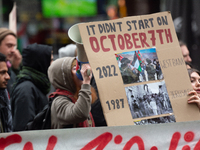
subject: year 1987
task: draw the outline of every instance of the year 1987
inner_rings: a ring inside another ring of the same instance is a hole
[[[106,101],[106,103],[108,107],[109,110],[113,109],[117,109],[124,108],[124,99],[120,99],[118,100],[117,98],[116,100]]]

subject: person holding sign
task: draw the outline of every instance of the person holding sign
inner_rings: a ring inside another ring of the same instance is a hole
[[[197,70],[193,68],[189,69],[188,68],[189,77],[190,75],[191,84],[193,88],[193,91],[191,91],[187,94],[191,96],[190,97],[188,100],[189,105],[191,103],[196,103],[199,109],[200,109],[200,71]]]
[[[76,74],[76,69],[77,61],[75,57],[63,57],[65,58],[60,58],[54,61],[48,70],[48,74],[51,84],[55,87],[56,91],[50,94],[50,97],[55,97],[51,107],[51,125],[52,129],[57,129],[69,127],[93,127],[95,126],[92,115],[90,112],[91,108],[91,104],[96,98],[96,94],[94,89],[90,86],[90,81],[92,77],[92,72],[88,77],[88,69],[91,73],[91,68],[89,64],[83,64],[80,71],[83,79],[83,81],[78,78]]]

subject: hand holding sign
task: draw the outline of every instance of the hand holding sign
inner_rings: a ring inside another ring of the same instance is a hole
[[[194,91],[190,91],[188,94],[190,97],[188,100],[189,105],[191,103],[196,103],[199,109],[200,109],[200,99],[196,91],[192,90]]]

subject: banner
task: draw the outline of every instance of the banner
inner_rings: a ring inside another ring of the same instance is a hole
[[[160,122],[164,123],[169,122],[175,122],[194,121],[200,119],[200,115],[198,107],[194,104],[190,105],[187,103],[188,93],[192,88],[176,34],[170,12],[162,12],[153,14],[140,16],[127,17],[120,19],[111,20],[96,22],[83,23],[79,24],[80,33],[87,57],[92,68],[97,85],[103,110],[108,126],[115,126],[141,124],[141,120],[146,124],[152,124],[156,122]]]
[[[189,150],[191,149],[196,150],[200,150],[200,132],[199,128],[200,124],[200,121],[195,121],[194,122],[190,122],[170,123],[149,125],[131,126],[100,127],[63,129],[46,130],[36,131],[30,131],[7,133],[0,133],[0,150],[45,150],[43,149],[50,150]]]

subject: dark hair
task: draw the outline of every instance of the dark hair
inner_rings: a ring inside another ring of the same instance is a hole
[[[195,72],[199,75],[200,75],[200,71],[196,69],[192,68],[186,70],[188,70],[189,77],[191,77],[191,75],[194,71]]]
[[[194,66],[189,62],[185,62],[186,65],[190,66],[190,68],[194,68]]]
[[[0,62],[6,62],[6,56],[4,54],[0,53]]]
[[[184,44],[184,42],[180,40],[179,43],[180,47],[185,45],[186,46],[187,46],[185,42]]]

